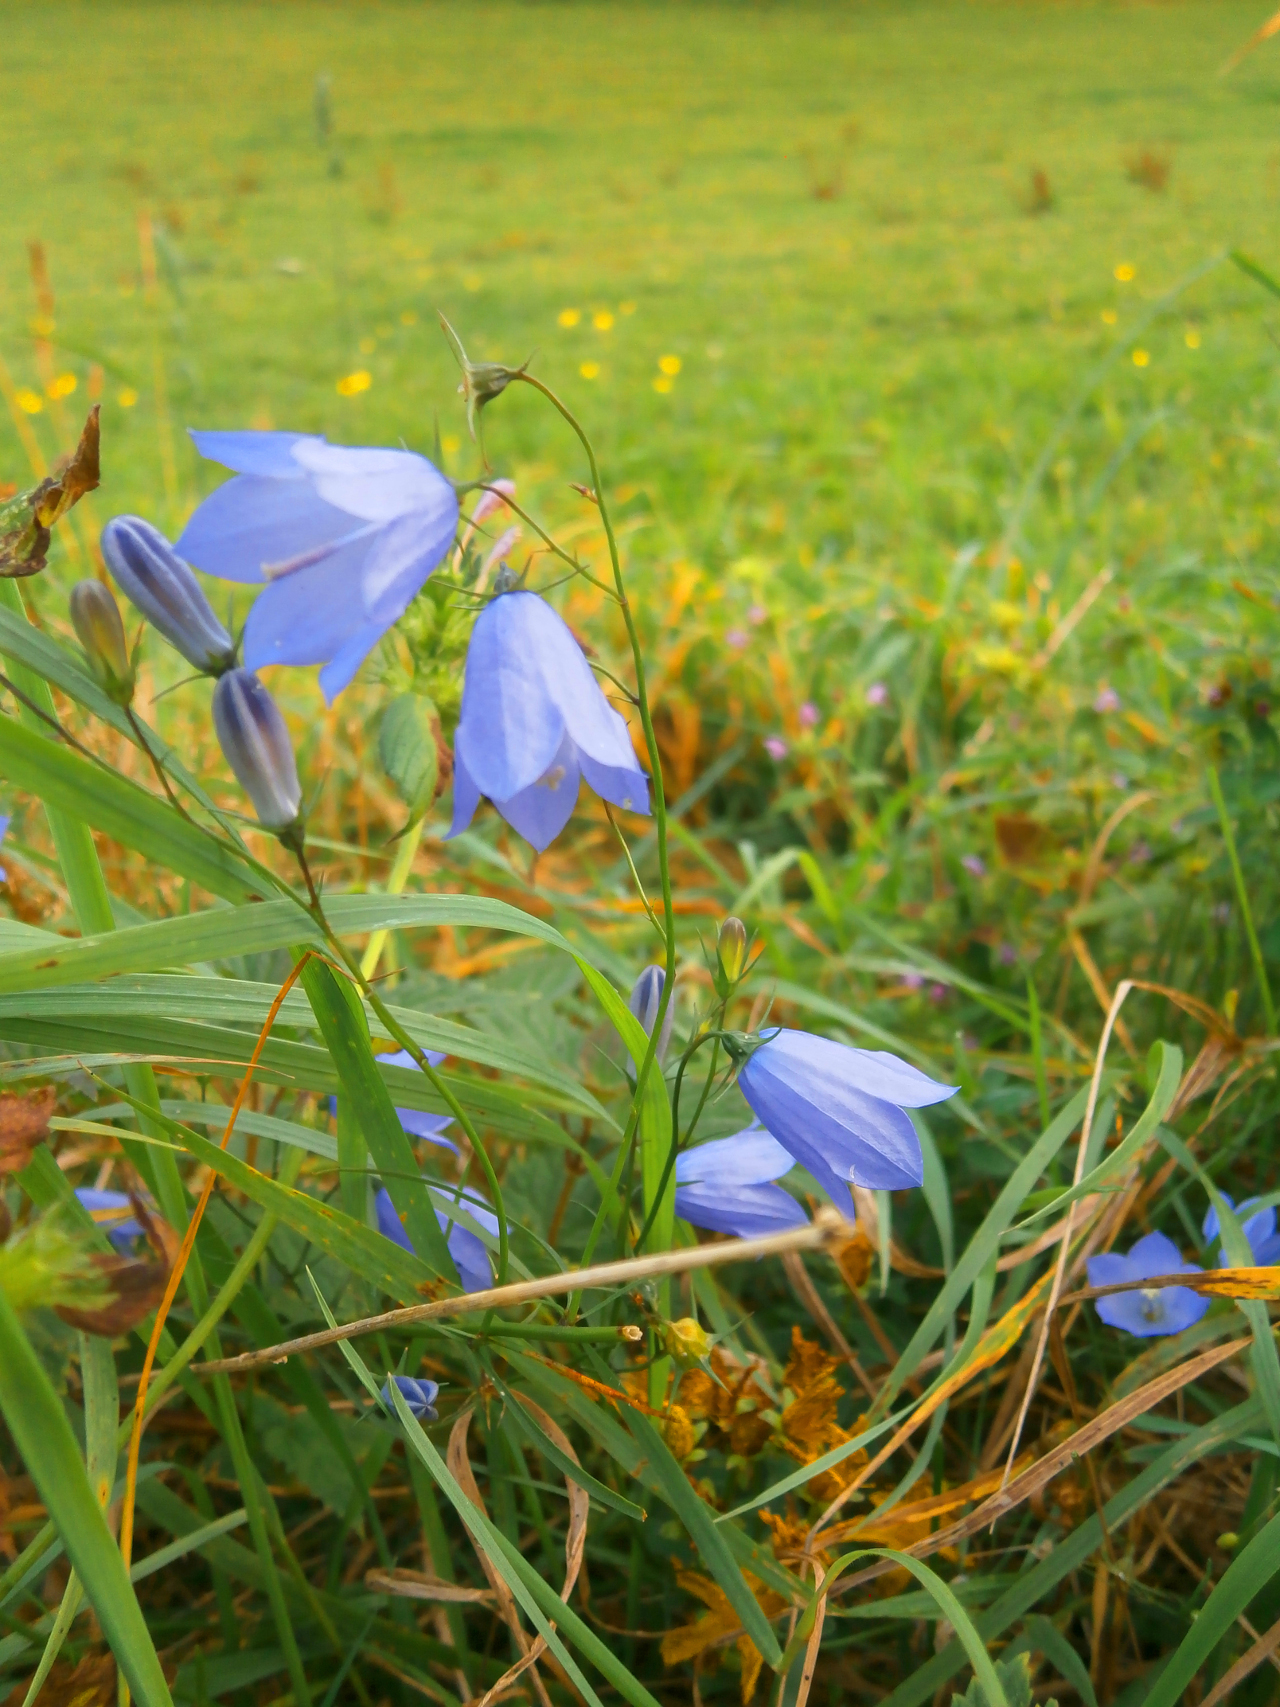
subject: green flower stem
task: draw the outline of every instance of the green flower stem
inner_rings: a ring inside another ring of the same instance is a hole
[[[606,536],[617,596],[630,643],[636,682],[636,697],[650,765],[657,850],[661,882],[665,933],[665,969],[664,985],[645,1056],[638,1071],[629,1128],[634,1132],[649,1074],[653,1069],[664,1019],[674,992],[676,944],[674,910],[670,872],[666,805],[660,757],[650,709],[642,649],[632,610],[627,598],[616,538],[602,490],[596,457],[591,442],[573,413],[546,384],[523,370],[514,376],[541,393],[560,414],[580,441],[590,468],[592,490]],[[608,1211],[602,1202],[582,1261],[589,1263]]]
[[[684,1074],[691,1059],[703,1043],[713,1039],[717,1054],[721,1033],[717,1030],[702,1032],[686,1050],[681,1058],[675,1079],[672,1097],[671,1140],[659,1186],[636,1243],[637,1251],[642,1248],[655,1217],[676,1163],[680,1148],[679,1135],[679,1104]],[[700,1112],[707,1092],[705,1088],[695,1118]]]
[[[1210,791],[1217,811],[1232,870],[1235,886],[1264,1011],[1267,1035],[1275,1035],[1277,1027],[1277,1018],[1265,964],[1254,922],[1232,828],[1216,767],[1210,764],[1207,772]]]
[[[399,841],[393,864],[385,888],[386,894],[399,894],[404,891],[414,858],[420,844],[426,819],[425,814],[406,828]],[[386,929],[373,932],[360,963],[361,974],[367,979],[372,977],[377,969],[389,933]]]

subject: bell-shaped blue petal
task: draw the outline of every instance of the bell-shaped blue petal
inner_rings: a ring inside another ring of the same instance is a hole
[[[126,1250],[132,1241],[144,1235],[144,1229],[134,1212],[131,1200],[125,1193],[104,1189],[81,1187],[74,1192],[77,1199],[106,1234],[111,1243],[119,1249]]]
[[[230,668],[236,660],[232,638],[216,616],[194,573],[161,532],[143,518],[125,515],[112,518],[103,530],[100,543],[103,557],[114,579],[133,605],[198,670],[214,673]]]
[[[806,1032],[781,1029],[754,1050],[739,1072],[739,1085],[750,1107],[769,1132],[812,1175],[844,1213],[852,1213],[851,1182],[873,1189],[900,1189],[921,1184],[924,1165],[917,1132],[904,1109],[935,1104],[953,1095],[957,1087],[942,1085],[890,1053],[858,1049]]]
[[[1174,1286],[1119,1293],[1094,1300],[1098,1315],[1107,1324],[1139,1337],[1159,1337],[1177,1334],[1201,1319],[1209,1308],[1209,1300],[1188,1288]],[[1198,1265],[1184,1262],[1175,1243],[1157,1231],[1138,1240],[1126,1255],[1107,1253],[1090,1257],[1087,1263],[1089,1285],[1100,1286],[1138,1280],[1167,1274],[1204,1272]]]
[[[802,1225],[808,1220],[803,1207],[775,1181],[795,1166],[793,1157],[770,1133],[754,1127],[725,1138],[704,1143],[681,1153],[677,1159],[675,1205],[678,1216],[704,1229],[740,1237],[760,1236]]]
[[[396,1112],[404,1129],[414,1136],[457,1152],[457,1145],[442,1134],[452,1122],[454,1117],[398,1107]],[[383,1065],[422,1070],[407,1049],[379,1057]],[[443,1053],[428,1050],[425,1055],[432,1066],[438,1066],[446,1059]]]
[[[350,683],[369,651],[401,615],[452,546],[459,507],[452,485],[426,458],[398,449],[334,446],[310,434],[193,433],[198,450],[238,473],[196,509],[178,545],[183,554],[209,572],[231,580],[268,583],[251,611],[245,630],[245,662],[253,669],[271,663],[322,664],[321,687],[330,701]]]
[[[1252,1253],[1254,1266],[1274,1266],[1280,1259],[1280,1238],[1277,1234],[1277,1211],[1274,1205],[1256,1211],[1252,1215],[1246,1214],[1258,1201],[1257,1197],[1244,1200],[1238,1208],[1231,1197],[1223,1193],[1224,1200],[1241,1221],[1241,1229]],[[1218,1240],[1221,1230],[1217,1209],[1211,1205],[1205,1216],[1202,1230],[1206,1240]],[[1218,1267],[1230,1266],[1230,1261],[1225,1252],[1225,1248],[1220,1248]]]
[[[476,620],[467,654],[460,722],[455,739],[455,783],[453,836],[468,827],[480,797],[487,796],[507,822],[540,852],[559,834],[576,804],[581,776],[607,801],[631,811],[648,813],[648,782],[635,757],[625,721],[606,699],[569,628],[545,600],[530,592],[510,592],[494,598]]]
[[[398,1389],[412,1415],[419,1421],[434,1422],[439,1417],[434,1405],[439,1392],[439,1384],[428,1379],[396,1374],[381,1389],[381,1396],[389,1411],[396,1414],[391,1392],[393,1386]]]
[[[484,1290],[492,1285],[492,1267],[483,1241],[463,1223],[461,1216],[472,1220],[496,1237],[498,1233],[498,1221],[488,1209],[468,1192],[457,1199],[446,1195],[437,1187],[429,1187],[432,1197],[437,1200],[436,1217],[442,1229],[448,1228],[446,1242],[466,1293]],[[382,1186],[375,1195],[375,1212],[379,1230],[406,1251],[417,1255],[387,1190]],[[448,1213],[438,1206],[439,1200],[448,1203]]]

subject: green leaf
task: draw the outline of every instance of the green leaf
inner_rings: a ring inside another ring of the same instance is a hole
[[[1010,1658],[1019,1652],[1039,1651],[1057,1670],[1061,1677],[1073,1687],[1086,1707],[1098,1707],[1097,1697],[1087,1668],[1064,1634],[1045,1615],[1034,1615],[1026,1620],[1023,1635],[1005,1651]]]
[[[439,774],[439,754],[435,738],[439,720],[435,706],[429,698],[413,693],[406,693],[390,701],[383,712],[378,735],[379,760],[412,818],[419,818],[434,802]]]
[[[168,803],[123,776],[88,760],[55,739],[47,739],[11,717],[0,716],[0,778],[40,799],[47,808],[94,827],[166,869],[190,879],[212,893],[240,903],[269,892],[263,879],[232,851],[174,811]]]
[[[51,1517],[139,1707],[172,1707],[169,1691],[136,1596],[84,1468],[68,1420],[26,1336],[4,1297],[0,1294],[0,1407],[15,1443]]]
[[[1280,1515],[1274,1516],[1232,1561],[1202,1608],[1196,1613],[1194,1622],[1146,1696],[1143,1707],[1175,1707],[1203,1664],[1259,1592],[1280,1572]]]
[[[635,1521],[645,1521],[647,1514],[645,1510],[611,1489],[567,1456],[537,1425],[520,1404],[517,1398],[489,1363],[489,1373],[506,1403],[505,1419],[523,1439],[557,1468],[566,1477],[581,1487],[602,1504]],[[495,1324],[493,1331],[500,1334],[501,1324]]]

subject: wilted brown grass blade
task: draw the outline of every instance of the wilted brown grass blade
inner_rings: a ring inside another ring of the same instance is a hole
[[[1084,1288],[1059,1301],[1063,1306],[1114,1294],[1138,1290],[1156,1290],[1167,1287],[1181,1287],[1205,1296],[1244,1299],[1280,1300],[1280,1268],[1272,1266],[1219,1269],[1201,1273],[1175,1273]]]
[[[1234,1663],[1204,1698],[1201,1707],[1217,1707],[1217,1703],[1226,1700],[1245,1679],[1280,1648],[1280,1621],[1277,1621],[1241,1658]]]

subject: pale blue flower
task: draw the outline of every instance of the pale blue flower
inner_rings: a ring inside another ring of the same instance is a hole
[[[775,1139],[825,1189],[841,1212],[852,1214],[851,1184],[889,1190],[920,1185],[924,1176],[920,1140],[905,1109],[928,1106],[950,1098],[958,1087],[940,1084],[891,1053],[863,1050],[803,1031],[779,1029],[751,1053],[740,1069],[738,1083],[750,1108]]]
[[[434,1405],[439,1392],[439,1384],[431,1380],[403,1375],[395,1375],[381,1389],[381,1396],[388,1409],[394,1414],[395,1410],[391,1390],[393,1386],[398,1389],[412,1415],[419,1421],[434,1422],[439,1417]]]
[[[1251,1215],[1246,1214],[1258,1201],[1257,1197],[1248,1199],[1237,1207],[1232,1198],[1223,1193],[1226,1203],[1242,1220],[1242,1231],[1250,1247],[1254,1266],[1265,1267],[1280,1264],[1280,1236],[1277,1232],[1277,1211],[1274,1205],[1257,1211]],[[1206,1241],[1217,1241],[1221,1231],[1217,1209],[1211,1205],[1203,1221],[1203,1233]],[[1218,1266],[1222,1267],[1231,1266],[1224,1249],[1220,1248]]]
[[[565,826],[578,798],[580,775],[605,800],[633,812],[648,814],[648,782],[635,757],[626,723],[604,696],[572,632],[552,608],[536,593],[513,591],[494,598],[476,619],[467,654],[460,720],[455,738],[454,813],[450,836],[468,827],[482,796],[489,797],[503,818],[537,850],[544,850]]]
[[[122,1251],[127,1249],[133,1240],[144,1235],[144,1228],[135,1215],[130,1197],[121,1192],[82,1186],[75,1191],[76,1198],[102,1228],[111,1243]]]
[[[1137,1337],[1158,1337],[1176,1334],[1203,1318],[1210,1300],[1185,1287],[1175,1286],[1118,1293],[1094,1301],[1099,1316],[1104,1322]],[[1096,1287],[1168,1274],[1204,1272],[1198,1265],[1184,1262],[1176,1245],[1162,1233],[1149,1233],[1132,1246],[1128,1254],[1106,1253],[1087,1258],[1088,1284]]]
[[[651,1036],[665,985],[665,969],[657,965],[649,965],[637,977],[628,1001],[629,1010],[639,1020],[647,1035]],[[661,1065],[668,1045],[673,1025],[675,1005],[674,999],[667,1004],[656,1052],[656,1059]]]
[[[484,1290],[492,1285],[492,1269],[488,1252],[480,1238],[451,1214],[435,1206],[436,1217],[442,1229],[448,1226],[447,1245],[466,1293]],[[375,1195],[375,1209],[378,1227],[383,1234],[411,1254],[417,1254],[388,1192],[383,1186]],[[456,1213],[464,1214],[496,1238],[499,1232],[498,1219],[472,1194],[464,1192],[457,1199]],[[429,1186],[433,1199],[446,1201],[453,1209],[454,1199]]]
[[[259,821],[266,827],[278,831],[297,824],[301,809],[301,791],[292,745],[283,716],[266,688],[250,669],[238,668],[221,675],[213,694],[213,721],[221,749],[240,783],[252,801]]]
[[[229,580],[267,584],[250,612],[244,635],[245,664],[254,669],[270,664],[323,664],[319,682],[329,702],[350,683],[367,654],[401,615],[448,552],[455,533],[459,506],[452,484],[427,460],[407,450],[329,445],[322,437],[284,432],[192,432],[200,453],[237,473],[198,507],[177,543],[179,554],[207,572]]]
[[[794,1168],[794,1158],[771,1134],[755,1126],[725,1138],[704,1143],[679,1154],[676,1164],[675,1213],[695,1226],[742,1238],[784,1231],[807,1222],[805,1211],[794,1198],[774,1182]]]

